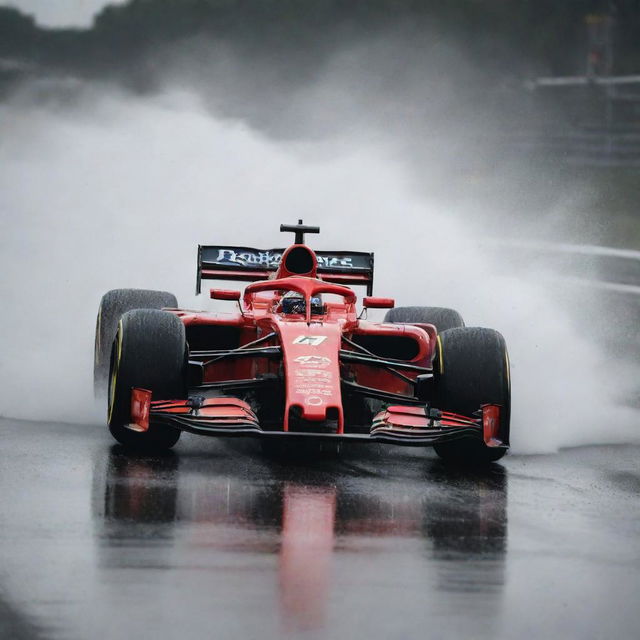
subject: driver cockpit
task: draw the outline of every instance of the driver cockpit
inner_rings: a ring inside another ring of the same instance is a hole
[[[302,294],[295,291],[288,291],[281,299],[278,311],[286,315],[306,315],[306,302],[305,298]],[[311,315],[323,315],[327,312],[320,295],[310,297]]]

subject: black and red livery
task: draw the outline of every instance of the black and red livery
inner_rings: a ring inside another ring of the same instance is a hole
[[[466,327],[456,310],[437,307],[407,307],[394,309],[393,299],[372,297],[373,254],[353,252],[315,252],[304,243],[304,234],[320,231],[300,224],[280,228],[296,233],[296,242],[284,251],[225,246],[198,247],[197,293],[204,279],[250,281],[244,292],[211,288],[211,298],[231,301],[237,308],[231,313],[201,312],[179,309],[171,293],[115,289],[104,296],[99,310],[96,337],[96,383],[108,380],[108,421],[111,434],[125,446],[165,448],[175,445],[182,431],[214,436],[246,436],[262,438],[267,446],[301,441],[379,443],[433,447],[445,459],[472,463],[498,460],[509,448],[510,388],[508,356],[502,335],[491,329]],[[366,320],[366,309],[391,308],[382,323]],[[368,289],[360,311],[351,285]]]

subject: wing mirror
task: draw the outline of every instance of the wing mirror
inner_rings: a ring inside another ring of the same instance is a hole
[[[210,298],[218,300],[239,301],[241,297],[241,292],[236,290],[231,290],[210,288]]]
[[[363,297],[363,306],[368,309],[392,309],[395,305],[395,300],[390,298],[370,297]]]

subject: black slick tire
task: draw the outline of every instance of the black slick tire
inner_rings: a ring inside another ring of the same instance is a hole
[[[470,416],[480,409],[482,404],[501,404],[500,425],[500,438],[507,445],[509,441],[510,404],[510,378],[508,354],[503,336],[495,330],[474,327],[470,328],[456,328],[444,331],[438,337],[438,353],[435,373],[435,406],[440,409]],[[487,447],[483,441],[474,439],[461,439],[434,446],[436,453],[447,461],[465,465],[484,464],[498,460],[506,453],[506,449]]]
[[[454,328],[464,327],[465,325],[462,317],[460,313],[454,309],[441,307],[431,307],[409,306],[407,307],[399,307],[389,310],[385,315],[384,322],[388,323],[421,324],[433,324],[439,333]]]
[[[115,289],[109,291],[102,297],[97,314],[94,353],[94,391],[96,396],[102,396],[106,391],[108,379],[111,349],[120,318],[125,312],[135,309],[150,309],[177,308],[178,304],[175,295],[169,292],[138,289]]]
[[[187,355],[184,325],[178,317],[166,311],[143,309],[128,311],[120,318],[111,354],[108,401],[108,423],[110,432],[117,441],[126,447],[163,450],[172,447],[179,439],[181,433],[178,429],[151,423],[148,432],[136,432],[126,427],[130,419],[131,388],[136,387],[151,390],[153,400],[184,399],[187,393]]]

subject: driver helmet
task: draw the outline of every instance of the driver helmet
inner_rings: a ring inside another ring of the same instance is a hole
[[[282,313],[287,314],[305,314],[306,310],[306,305],[304,295],[294,291],[288,291],[283,297],[281,303]],[[324,313],[324,307],[321,296],[313,296],[310,298],[311,308],[311,313],[315,315],[320,315]]]

